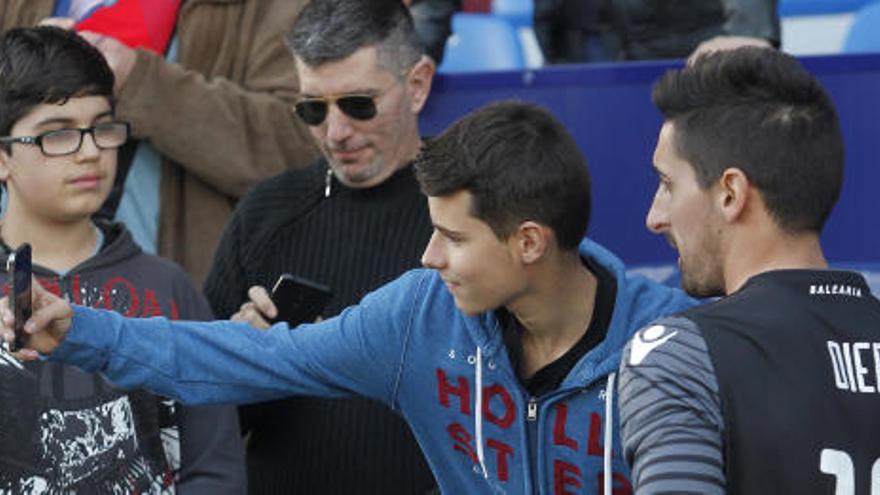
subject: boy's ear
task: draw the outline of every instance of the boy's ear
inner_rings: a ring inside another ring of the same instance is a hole
[[[530,264],[536,262],[542,258],[548,250],[553,240],[553,236],[549,228],[543,225],[533,221],[525,221],[519,225],[518,229],[513,235],[516,240],[520,258],[524,264]]]
[[[7,181],[10,174],[9,163],[10,158],[6,150],[0,146],[0,182],[4,183]]]

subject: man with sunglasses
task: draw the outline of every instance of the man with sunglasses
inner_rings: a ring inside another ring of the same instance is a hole
[[[84,305],[111,309],[130,316],[210,319],[210,307],[182,270],[173,264],[142,252],[124,225],[91,219],[111,191],[117,169],[118,149],[129,139],[129,124],[115,120],[113,93],[114,75],[100,52],[76,34],[52,27],[10,29],[0,39],[0,178],[8,193],[8,206],[0,222],[0,251],[5,259],[14,248],[26,242],[32,245],[33,270],[39,282],[55,293]],[[234,407],[181,407],[143,390],[123,390],[112,386],[99,376],[56,363],[37,361],[16,366],[14,361],[0,359],[0,493],[243,493],[245,486],[243,453]],[[8,292],[10,273],[0,270],[0,285]]]
[[[256,186],[239,204],[223,236],[204,289],[217,317],[230,318],[249,297],[249,287],[272,287],[282,273],[289,273],[330,287],[333,295],[321,314],[326,318],[357,302],[363,295],[419,264],[420,255],[432,232],[426,202],[415,180],[411,164],[421,147],[417,116],[429,94],[435,65],[423,53],[409,14],[402,2],[351,0],[315,0],[306,6],[286,39],[294,57],[301,90],[290,117],[304,121],[324,156],[308,168],[287,171]],[[384,406],[366,399],[336,400],[300,397],[240,408],[243,430],[248,435],[247,450],[250,493],[423,493],[434,487],[433,477],[404,421]],[[276,314],[274,307],[258,318],[263,325]]]

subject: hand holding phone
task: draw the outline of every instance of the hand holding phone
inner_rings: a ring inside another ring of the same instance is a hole
[[[312,323],[319,317],[332,296],[332,292],[327,286],[299,277],[286,273],[281,275],[272,290],[272,300],[277,310],[277,314],[272,323],[284,321],[288,323],[291,328],[303,323]]]
[[[32,277],[31,246],[27,243],[22,243],[7,259],[7,272],[9,276],[11,289],[9,297],[9,301],[14,318],[14,340],[10,348],[10,352],[16,352],[24,347],[26,338],[23,327],[32,314],[32,289],[31,285]]]

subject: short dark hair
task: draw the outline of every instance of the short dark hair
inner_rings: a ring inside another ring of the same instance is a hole
[[[698,182],[704,189],[716,182],[728,167],[740,168],[761,193],[767,209],[779,227],[790,232],[821,231],[839,195],[843,178],[844,146],[838,117],[830,97],[813,76],[793,57],[768,48],[743,47],[735,50],[710,53],[699,58],[690,66],[665,74],[653,87],[653,102],[675,129],[676,151],[694,167]]]
[[[294,24],[292,31],[285,38],[287,44],[297,58],[310,67],[314,67],[330,62],[342,60],[361,48],[372,46],[378,46],[380,65],[401,78],[403,71],[416,63],[425,51],[416,33],[412,18],[407,7],[399,0],[312,0],[302,10]]]
[[[7,136],[14,124],[38,104],[62,104],[71,98],[86,96],[105,96],[113,106],[114,75],[101,53],[83,38],[74,32],[51,26],[13,28],[0,35],[0,135]]]
[[[471,214],[489,225],[498,238],[505,239],[524,221],[531,220],[553,228],[560,248],[575,251],[587,231],[591,207],[590,178],[586,162],[575,141],[562,124],[546,110],[527,102],[506,101],[488,105],[461,118],[439,136],[427,142],[416,165],[418,180],[424,193],[432,197],[446,196],[464,190],[472,194]]]

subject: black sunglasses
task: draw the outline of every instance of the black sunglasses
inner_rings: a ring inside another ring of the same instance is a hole
[[[310,126],[317,126],[323,123],[326,118],[330,104],[334,104],[346,115],[354,119],[365,121],[374,118],[378,112],[375,100],[378,96],[362,95],[346,95],[344,96],[332,96],[317,98],[305,98],[297,102],[294,106],[295,112],[303,122]]]

